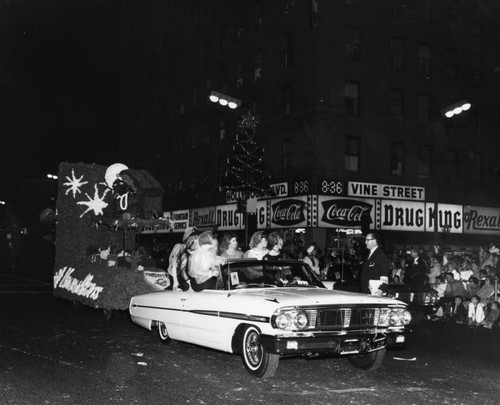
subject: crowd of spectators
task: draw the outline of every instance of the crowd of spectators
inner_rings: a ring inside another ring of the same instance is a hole
[[[500,278],[500,250],[493,243],[488,246],[481,246],[477,252],[453,253],[441,255],[433,252],[429,254],[423,250],[413,249],[403,255],[397,253],[392,255],[391,282],[395,284],[401,283],[409,285],[414,288],[431,288],[438,292],[440,303],[437,312],[432,316],[432,320],[443,320],[475,327],[495,328],[499,326],[500,318],[498,282]]]

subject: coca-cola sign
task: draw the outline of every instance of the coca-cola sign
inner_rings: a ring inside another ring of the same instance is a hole
[[[306,221],[305,212],[306,206],[306,202],[302,200],[296,199],[284,199],[272,204],[272,213],[271,222],[276,225],[283,226],[295,226],[300,225]]]
[[[322,222],[328,224],[340,227],[348,227],[361,226],[362,220],[365,218],[369,219],[372,205],[364,201],[351,199],[327,199],[322,201],[321,202],[322,214],[320,218]]]

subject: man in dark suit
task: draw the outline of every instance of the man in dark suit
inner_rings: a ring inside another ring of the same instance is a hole
[[[386,255],[379,246],[379,239],[377,235],[373,233],[369,233],[366,235],[365,242],[366,246],[369,251],[368,257],[363,263],[361,277],[361,292],[374,295],[381,295],[386,291],[389,277],[389,261]]]
[[[409,263],[405,277],[405,283],[409,285],[414,288],[420,288],[424,287],[427,281],[427,267],[425,263],[421,257],[420,257],[417,249],[413,248],[410,251],[413,261],[412,263]]]

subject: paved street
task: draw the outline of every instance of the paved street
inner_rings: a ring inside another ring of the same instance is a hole
[[[169,403],[214,404],[249,403],[282,404],[296,403],[307,404],[497,404],[500,393],[500,357],[498,349],[500,331],[473,331],[463,327],[453,328],[441,323],[426,323],[415,331],[406,351],[390,351],[383,366],[376,372],[365,373],[351,367],[346,359],[317,358],[313,359],[298,358],[282,360],[276,376],[268,380],[253,379],[245,370],[239,357],[178,342],[164,346],[155,333],[149,332],[131,323],[126,312],[115,312],[108,321],[101,311],[77,306],[67,301],[56,299],[40,288],[35,292],[27,292],[30,283],[8,282],[2,279],[0,348],[0,404],[89,404],[93,403],[146,404]]]

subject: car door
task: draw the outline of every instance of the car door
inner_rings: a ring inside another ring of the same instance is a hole
[[[229,304],[230,295],[228,291],[220,290],[205,290],[198,292],[191,291],[183,296],[181,318],[182,330],[186,341],[215,349],[229,351],[232,332],[230,325],[227,325],[227,319],[219,317],[220,311],[224,312]]]

